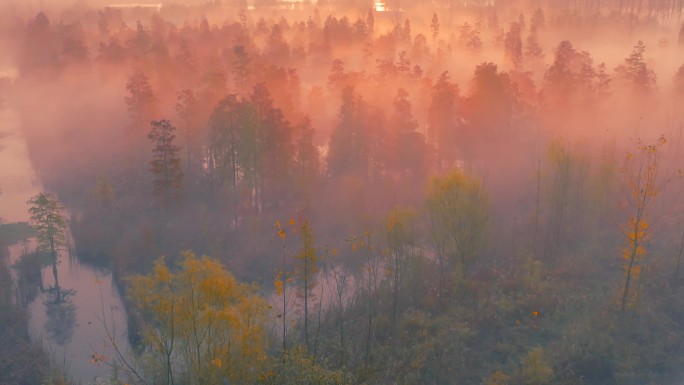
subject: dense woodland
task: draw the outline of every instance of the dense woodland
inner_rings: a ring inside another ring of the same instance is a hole
[[[80,262],[112,269],[125,299],[134,351],[111,357],[94,354],[94,362],[112,365],[112,383],[165,384],[472,384],[501,385],[680,384],[684,377],[684,266],[684,173],[684,28],[681,1],[537,1],[409,3],[396,0],[379,6],[363,1],[320,1],[316,4],[256,0],[254,5],[232,0],[165,5],[159,8],[74,6],[1,14],[1,44],[17,74],[0,82],[2,104],[19,112],[34,166],[47,192],[30,202],[32,222],[38,234],[43,265],[55,268],[70,236]],[[36,383],[33,375],[51,383],[65,381],[27,340],[1,339],[3,346],[22,346],[39,371],[19,372],[24,355],[0,353],[0,383]],[[8,285],[0,290],[0,333],[17,337],[24,312],[10,298]],[[21,273],[33,270],[28,258]]]

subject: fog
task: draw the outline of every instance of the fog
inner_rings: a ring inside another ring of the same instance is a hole
[[[0,6],[0,217],[4,224],[29,220],[39,230],[25,203],[41,191],[52,194],[68,223],[69,255],[88,268],[108,273],[124,301],[132,352],[95,359],[115,369],[96,372],[98,376],[123,383],[224,383],[300,383],[296,373],[317,372],[318,383],[599,384],[681,384],[684,361],[681,260],[684,248],[684,137],[684,30],[682,1],[583,0],[433,1],[203,1],[6,0]],[[160,339],[190,334],[182,325],[165,328],[162,306],[152,309],[145,306],[169,299],[166,287],[183,292],[188,286],[141,285],[140,275],[158,278],[160,257],[179,278],[195,263],[219,263],[239,282],[248,284],[230,304],[251,302],[253,307],[230,310],[264,327],[240,336],[250,351],[196,342],[197,358],[170,351]],[[81,382],[91,381],[43,357],[40,365]],[[53,265],[56,288],[58,259],[67,257],[66,246],[51,263],[36,266],[44,275]],[[27,308],[8,300],[13,310],[28,318]]]

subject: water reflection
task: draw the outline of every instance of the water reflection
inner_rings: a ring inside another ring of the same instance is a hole
[[[12,280],[15,290],[15,300],[25,306],[30,314],[29,329],[31,340],[40,342],[53,359],[66,368],[70,377],[80,383],[91,383],[94,377],[110,374],[110,367],[101,362],[92,362],[94,356],[110,359],[116,355],[111,346],[113,338],[124,355],[130,351],[127,337],[127,317],[118,292],[112,281],[111,270],[99,270],[80,265],[76,258],[64,257],[61,264],[54,264],[34,252],[34,242],[27,240],[10,245],[9,265],[13,265]],[[28,221],[26,201],[42,190],[31,164],[18,115],[9,107],[0,113],[0,178],[2,193],[0,200],[0,210],[3,222]],[[110,330],[109,336],[104,327],[105,320]]]
[[[15,282],[17,287],[15,296],[19,303],[26,307],[35,300],[39,292],[45,292],[42,280],[42,262],[39,253],[31,252],[28,248],[29,242],[25,240],[19,245],[21,252],[21,256],[16,260],[12,266],[16,274]]]
[[[61,346],[70,341],[71,341],[76,323],[76,307],[71,299],[77,291],[73,289],[64,289],[57,285],[46,290],[46,297],[43,303],[45,304],[47,319],[45,326],[45,330],[49,335],[51,339]]]
[[[76,306],[73,302],[73,298],[76,293],[76,289],[66,288],[60,284],[58,264],[60,264],[59,256],[52,258],[42,253],[31,250],[31,241],[25,240],[19,243],[21,255],[12,266],[16,270],[17,296],[20,302],[26,307],[35,301],[37,296],[41,292],[42,303],[45,308],[46,319],[44,329],[50,340],[55,342],[58,346],[62,346],[71,341],[76,323]],[[51,267],[53,283],[45,287],[42,272],[45,267]]]
[[[96,270],[79,264],[77,259],[64,256],[59,263],[51,263],[50,259],[33,251],[33,242],[13,244],[10,248],[10,262],[13,267],[13,282],[15,282],[16,299],[26,307],[30,315],[29,330],[32,340],[40,342],[55,361],[66,367],[69,375],[77,381],[84,383],[91,383],[94,377],[110,375],[111,368],[101,360],[111,361],[116,355],[109,337],[114,339],[123,354],[128,354],[130,350],[127,339],[126,316],[118,293],[112,282],[111,272],[107,270]],[[109,329],[109,334],[104,328],[104,321]]]

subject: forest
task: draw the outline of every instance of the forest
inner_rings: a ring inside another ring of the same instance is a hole
[[[11,120],[21,134],[36,182],[19,204],[9,203],[16,183],[0,177],[0,384],[79,384],[450,385],[659,385],[684,383],[684,154],[684,0],[490,0],[486,1],[244,0],[129,2],[47,0],[0,4],[0,154],[8,151]],[[56,353],[92,322],[99,327],[99,340],[83,347],[96,378],[70,363],[81,359]],[[34,333],[36,309],[43,309],[52,349]],[[77,264],[96,272],[88,286],[64,272]],[[74,304],[74,297],[93,293],[93,309]],[[121,300],[121,306],[107,307],[103,290]],[[3,160],[0,176],[20,167]],[[2,219],[18,207],[23,214],[15,220]]]

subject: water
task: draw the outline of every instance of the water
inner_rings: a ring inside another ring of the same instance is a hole
[[[111,345],[113,339],[123,352],[127,353],[130,349],[127,339],[126,316],[119,294],[112,282],[112,273],[107,270],[97,270],[80,264],[64,250],[54,275],[52,266],[43,267],[34,264],[32,281],[21,280],[16,269],[13,274],[17,289],[21,288],[18,300],[27,306],[29,314],[29,331],[32,340],[41,344],[56,364],[66,370],[71,378],[85,384],[91,383],[94,377],[108,375],[112,371],[108,365],[116,354]],[[26,144],[20,128],[20,119],[11,109],[0,112],[0,200],[0,217],[4,223],[29,220],[27,200],[42,190],[41,186],[31,165]],[[34,246],[29,242],[10,246],[10,264],[14,263],[28,250]],[[55,285],[55,275],[58,281],[59,285]]]
[[[71,378],[84,383],[89,383],[96,377],[110,374],[111,370],[107,362],[111,362],[117,354],[111,346],[114,340],[123,353],[129,353],[130,349],[127,339],[126,316],[118,291],[113,284],[111,272],[104,270],[99,271],[79,264],[76,258],[70,258],[62,253],[57,269],[59,286],[55,288],[55,280],[51,266],[41,268],[40,274],[44,290],[39,289],[33,298],[29,298],[27,307],[29,312],[29,331],[32,340],[41,344],[56,364],[66,370]],[[24,247],[18,243],[10,247],[10,263],[16,262],[22,254]],[[19,281],[15,271],[15,282]],[[25,289],[23,295],[27,295]]]

